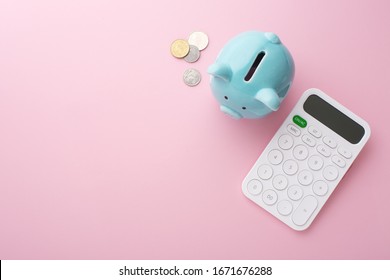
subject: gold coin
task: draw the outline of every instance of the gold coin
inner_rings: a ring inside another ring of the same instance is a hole
[[[186,40],[178,39],[179,40],[175,40],[171,45],[171,49],[170,50],[172,55],[177,58],[182,58],[186,56],[189,52],[190,49],[189,46],[188,42]]]

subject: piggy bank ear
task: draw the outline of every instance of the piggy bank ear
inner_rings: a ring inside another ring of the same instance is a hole
[[[278,95],[273,88],[266,88],[264,89],[259,90],[255,96],[255,99],[261,102],[267,107],[273,111],[277,111],[279,109],[280,105],[280,99]]]
[[[280,44],[281,42],[278,36],[274,33],[270,32],[267,32],[264,34],[265,36],[268,40],[269,41],[275,44]]]
[[[228,82],[231,80],[232,76],[232,71],[229,65],[218,63],[213,63],[208,69],[208,73],[213,76],[224,80]]]

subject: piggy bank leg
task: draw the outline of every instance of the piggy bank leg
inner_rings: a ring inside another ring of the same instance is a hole
[[[232,76],[232,72],[231,67],[225,64],[215,63],[208,68],[208,73],[213,76],[221,79],[227,82],[230,82]]]
[[[259,90],[255,96],[255,100],[256,99],[261,102],[267,107],[273,111],[277,111],[279,109],[280,105],[280,99],[278,95],[273,88],[266,88],[264,89]]]

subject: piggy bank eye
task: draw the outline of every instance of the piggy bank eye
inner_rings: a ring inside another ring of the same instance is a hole
[[[226,100],[230,99],[226,96],[224,96],[224,99]]]
[[[265,56],[265,52],[263,51],[261,51],[257,56],[249,70],[244,79],[245,81],[249,81],[252,77],[254,73],[258,67],[260,63],[264,57]]]
[[[246,109],[245,105],[244,107],[242,107],[243,110],[247,110]]]

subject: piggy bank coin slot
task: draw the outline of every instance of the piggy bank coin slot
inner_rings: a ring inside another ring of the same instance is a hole
[[[264,57],[265,56],[265,52],[263,51],[261,51],[257,56],[255,60],[249,70],[244,79],[246,81],[250,81],[254,73],[258,67],[260,63]]]

